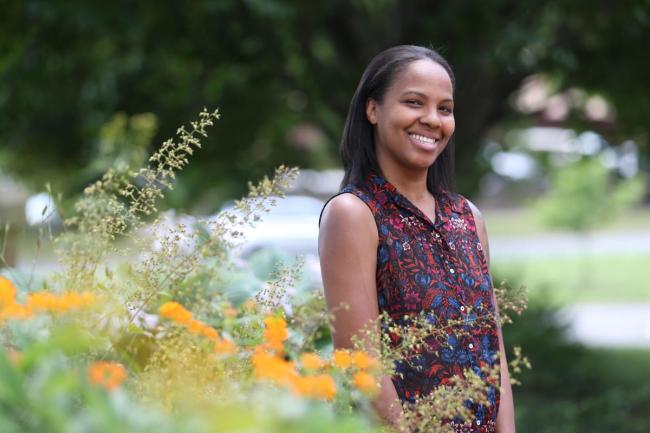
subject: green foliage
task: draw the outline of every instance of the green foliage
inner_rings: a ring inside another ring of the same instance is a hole
[[[650,420],[647,415],[647,409],[650,405],[650,377],[647,366],[650,361],[650,350],[593,349],[568,341],[566,335],[566,325],[557,323],[556,311],[552,307],[532,305],[527,312],[515,321],[514,325],[504,329],[504,337],[508,345],[520,345],[533,365],[533,369],[522,373],[521,378],[523,385],[514,389],[516,405],[517,424],[520,430],[544,433],[574,433],[587,431],[601,433],[615,431],[623,433],[642,433],[650,430]]]
[[[551,227],[563,228],[579,232],[584,232],[605,224],[636,203],[642,198],[645,188],[643,179],[640,175],[636,177],[614,183],[609,170],[596,158],[580,160],[567,166],[558,169],[551,174],[551,190],[538,202],[537,209],[543,221]]]
[[[99,141],[97,145],[97,154],[88,168],[87,179],[93,179],[100,176],[113,167],[123,170],[142,166],[146,160],[149,147],[157,129],[157,120],[154,114],[146,113],[129,116],[124,113],[117,113],[99,130]]]
[[[250,406],[237,403],[214,407],[213,412],[200,414],[180,411],[170,413],[150,405],[144,405],[127,390],[117,390],[110,393],[89,383],[85,375],[84,362],[59,355],[61,341],[74,342],[77,336],[73,329],[57,336],[58,330],[54,329],[56,339],[42,341],[37,362],[29,368],[11,361],[4,350],[0,350],[0,428],[2,432],[28,433],[55,432],[59,433],[82,432],[112,433],[118,431],[127,433],[158,432],[163,433],[208,432],[219,431],[241,433],[254,431],[277,432],[345,432],[372,431],[370,425],[364,420],[351,414],[335,414],[322,404],[310,403],[282,394],[266,391],[254,396],[249,403],[256,409],[251,411]]]
[[[163,2],[145,3],[44,2],[35,0],[11,0],[4,3],[0,21],[0,159],[3,168],[39,189],[45,180],[53,182],[54,189],[77,194],[89,180],[85,173],[102,146],[97,133],[119,112],[129,115],[151,111],[161,123],[154,142],[173,133],[172,125],[180,124],[204,105],[224,107],[230,115],[217,127],[227,142],[208,141],[202,157],[183,177],[171,199],[173,204],[186,206],[206,198],[215,208],[219,201],[245,193],[245,180],[259,177],[281,164],[321,168],[334,165],[345,112],[364,65],[381,49],[401,43],[431,44],[448,57],[457,74],[456,104],[459,182],[463,193],[477,186],[476,154],[487,131],[514,116],[508,100],[524,78],[534,72],[550,75],[559,90],[577,86],[600,94],[615,104],[618,129],[604,132],[613,143],[632,136],[643,145],[648,133],[645,113],[650,111],[648,89],[641,85],[649,74],[644,36],[650,25],[647,0],[619,2],[575,0],[561,1],[485,1],[442,2],[433,7],[427,2],[399,2],[394,0],[345,2],[325,0],[301,2],[287,0],[201,1],[185,4]],[[579,128],[594,127],[575,115],[570,124]],[[305,126],[316,134],[297,134]]]
[[[272,258],[254,257],[249,277],[262,287],[231,291],[227,272],[236,269],[229,253],[241,240],[243,228],[254,225],[297,175],[297,170],[280,166],[274,176],[249,185],[249,195],[236,202],[233,209],[194,224],[159,216],[158,204],[218,118],[218,111],[203,110],[198,120],[178,129],[176,138],[165,141],[142,168],[114,167],[87,188],[74,207],[76,214],[65,220],[65,231],[54,239],[62,268],[46,276],[36,292],[30,279],[21,282],[18,274],[0,278],[0,426],[6,431],[45,431],[206,432],[376,431],[380,429],[370,405],[381,375],[394,373],[393,360],[411,357],[433,337],[446,336],[450,327],[466,333],[469,319],[473,327],[494,324],[493,312],[432,325],[423,314],[403,326],[385,323],[402,341],[397,349],[385,344],[382,353],[368,354],[361,342],[353,351],[336,351],[349,357],[346,366],[311,353],[327,347],[329,315],[323,296],[304,290],[293,298],[290,289],[300,289],[300,261],[271,266]],[[487,381],[495,378],[500,364],[479,371],[467,370],[452,379],[453,386],[441,386],[417,402],[402,419],[401,431],[412,431],[415,425],[434,432],[448,430],[447,420],[470,415],[464,401],[487,402]],[[104,133],[117,140],[126,139],[126,118],[117,117]],[[390,340],[374,325],[369,338]],[[151,119],[145,119],[145,131],[151,131]]]

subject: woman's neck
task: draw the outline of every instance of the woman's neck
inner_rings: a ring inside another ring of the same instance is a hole
[[[412,203],[421,203],[428,200],[432,194],[428,191],[427,184],[427,170],[405,170],[399,167],[389,166],[385,166],[379,165],[385,178],[398,189],[400,193],[407,197]]]

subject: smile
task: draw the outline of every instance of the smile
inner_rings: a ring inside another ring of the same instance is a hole
[[[428,137],[418,134],[412,133],[408,134],[412,141],[424,147],[428,148],[432,147],[436,145],[440,142],[440,138],[434,138]]]

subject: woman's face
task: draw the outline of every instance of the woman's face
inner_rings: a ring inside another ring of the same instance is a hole
[[[397,75],[387,90],[381,103],[369,98],[366,108],[366,114],[369,121],[374,125],[376,154],[380,166],[384,171],[387,165],[396,165],[404,169],[423,170],[431,166],[447,145],[455,129],[455,121],[453,113],[453,88],[449,75],[442,66],[428,59],[411,62]]]

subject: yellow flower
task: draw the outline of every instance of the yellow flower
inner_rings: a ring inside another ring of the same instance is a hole
[[[176,322],[181,324],[185,324],[189,322],[192,318],[192,313],[187,310],[180,304],[176,302],[166,302],[159,308],[159,312],[162,317]]]
[[[336,396],[336,385],[332,377],[322,373],[321,375],[296,377],[292,382],[292,388],[297,394],[302,396],[330,400]]]
[[[351,354],[346,350],[340,349],[334,351],[332,357],[332,361],[335,366],[341,369],[346,369],[350,367],[352,362]]]
[[[265,329],[263,336],[269,346],[273,349],[279,352],[283,350],[283,343],[288,337],[288,332],[286,326],[286,321],[280,317],[269,316],[264,319]]]
[[[88,378],[91,383],[102,386],[103,387],[110,391],[118,387],[127,377],[126,369],[120,363],[102,361],[98,361],[91,364],[88,369]]]
[[[376,395],[379,389],[379,387],[376,378],[372,375],[364,371],[358,371],[353,375],[353,380],[355,387],[364,393],[370,396]]]
[[[352,360],[355,366],[360,369],[363,370],[370,368],[375,368],[379,366],[379,363],[377,359],[371,356],[364,352],[360,351],[356,351],[352,353]]]
[[[318,370],[324,367],[324,362],[317,354],[313,353],[306,353],[300,356],[300,362],[303,368],[309,370]]]

